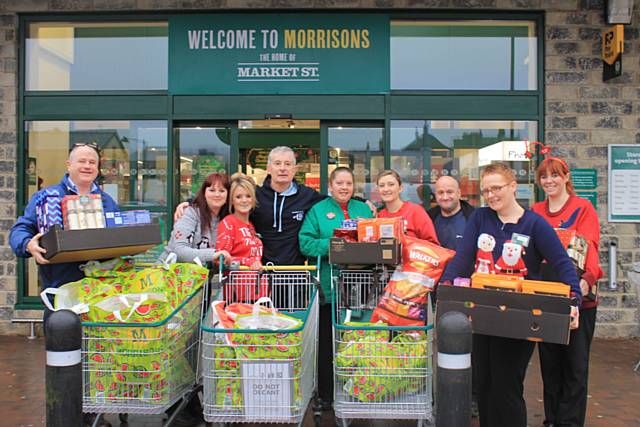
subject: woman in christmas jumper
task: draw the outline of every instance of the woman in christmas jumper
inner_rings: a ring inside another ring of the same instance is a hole
[[[547,196],[546,200],[533,205],[532,210],[545,218],[552,227],[573,230],[587,241],[588,247],[584,268],[580,281],[583,298],[580,310],[580,328],[571,331],[569,345],[542,343],[538,345],[544,388],[545,425],[562,426],[584,426],[587,401],[589,354],[596,320],[597,303],[597,281],[604,275],[599,264],[599,255],[600,229],[598,215],[591,203],[575,194],[566,161],[551,157],[544,160],[537,169],[536,180]],[[551,280],[556,277],[542,277]]]
[[[548,260],[558,273],[560,280],[570,286],[577,305],[582,297],[575,269],[554,230],[541,216],[520,206],[516,200],[517,185],[513,171],[506,165],[498,163],[484,167],[481,176],[481,192],[488,206],[476,210],[468,220],[464,233],[465,238],[460,242],[455,256],[448,265],[441,279],[441,283],[451,283],[457,277],[469,278],[474,271],[479,238],[483,233],[492,236],[495,242],[492,250],[493,262],[512,264],[523,261],[526,269],[518,269],[520,276],[529,279],[539,279],[540,265],[543,260]],[[526,407],[523,395],[523,384],[528,363],[536,343],[525,340],[473,334],[473,352],[478,371],[478,399],[481,427],[523,427],[527,425]],[[578,326],[577,306],[573,310],[572,328]],[[502,250],[505,246],[510,249],[515,243],[523,246],[520,251]]]
[[[333,398],[333,366],[331,310],[331,273],[327,257],[329,249],[329,241],[333,234],[335,228],[339,228],[344,219],[367,218],[374,217],[370,209],[364,202],[352,199],[354,188],[354,178],[353,173],[348,167],[338,167],[331,172],[329,179],[329,188],[331,196],[315,204],[307,213],[299,235],[300,249],[303,255],[313,257],[322,256],[321,273],[321,284],[323,295],[320,306],[319,333],[318,379],[319,407],[324,410],[330,409]]]
[[[160,257],[161,262],[164,262],[170,253],[175,253],[179,262],[192,262],[197,258],[204,263],[217,261],[222,256],[229,262],[229,254],[225,251],[215,251],[219,221],[228,214],[227,204],[229,181],[227,175],[214,173],[207,176],[197,193],[191,205],[184,210],[184,214],[174,225],[170,240]]]
[[[378,174],[376,181],[381,198],[384,203],[385,207],[378,212],[377,218],[388,218],[403,217],[405,225],[405,231],[407,235],[432,242],[439,245],[439,243],[433,223],[431,219],[422,206],[411,202],[402,200],[400,194],[402,191],[402,182],[398,173],[393,170],[384,170]]]
[[[262,242],[257,235],[254,227],[248,217],[256,205],[255,184],[251,178],[241,173],[237,173],[231,176],[229,199],[229,209],[230,215],[226,216],[221,222],[218,229],[218,237],[215,249],[229,252],[232,261],[237,261],[243,266],[247,266],[254,270],[259,270],[262,266],[261,262],[263,247]]]

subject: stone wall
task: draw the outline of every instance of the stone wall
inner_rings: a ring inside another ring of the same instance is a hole
[[[603,337],[640,335],[637,289],[628,280],[627,273],[631,271],[634,261],[640,261],[638,233],[640,226],[630,223],[607,223],[607,145],[614,143],[640,143],[640,14],[636,12],[631,25],[625,28],[625,47],[622,76],[602,83],[601,32],[606,26],[603,1],[582,1],[550,2],[546,17],[545,35],[546,53],[545,57],[546,105],[545,142],[553,146],[553,152],[569,160],[570,167],[585,168],[596,168],[598,172],[598,211],[601,223],[601,264],[606,276],[600,281],[601,303],[598,313],[596,335]],[[608,243],[612,241],[618,242],[618,288],[614,291],[608,288]]]
[[[618,290],[609,290],[606,275],[601,282],[602,303],[598,316],[597,335],[603,337],[640,336],[640,318],[637,293],[627,277],[635,262],[640,261],[640,225],[624,223],[607,223],[607,143],[640,143],[640,6],[636,5],[633,24],[625,29],[625,50],[622,76],[606,83],[602,83],[601,32],[604,27],[604,0],[309,0],[2,0],[0,4],[0,334],[27,332],[27,326],[10,324],[16,297],[16,263],[8,244],[8,231],[15,218],[16,157],[17,13],[37,12],[60,13],[64,12],[125,11],[235,9],[244,10],[292,8],[311,9],[333,8],[356,9],[459,9],[468,12],[472,10],[545,10],[546,121],[545,142],[552,145],[555,153],[568,159],[572,167],[597,168],[599,189],[598,210],[602,226],[601,258],[603,270],[608,271],[607,245],[610,240],[619,244],[618,271]]]

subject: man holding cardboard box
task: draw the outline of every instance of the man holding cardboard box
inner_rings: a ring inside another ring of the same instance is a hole
[[[81,262],[75,262],[52,264],[45,258],[46,250],[40,246],[40,239],[46,230],[39,228],[37,210],[38,205],[43,206],[43,201],[54,207],[44,215],[60,218],[49,218],[54,222],[61,223],[62,215],[59,205],[63,197],[69,195],[83,195],[96,194],[101,196],[102,203],[104,212],[111,212],[119,210],[116,202],[106,193],[100,189],[96,182],[99,170],[100,153],[98,147],[93,144],[75,144],[71,149],[66,164],[67,172],[58,184],[46,188],[34,194],[30,200],[22,216],[17,219],[10,232],[10,245],[17,256],[25,258],[32,257],[39,265],[39,275],[42,288],[57,288],[64,284],[78,280],[85,276],[80,269]],[[43,319],[46,321],[50,313],[46,308]]]

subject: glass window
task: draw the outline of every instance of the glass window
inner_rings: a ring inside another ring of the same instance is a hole
[[[391,165],[403,178],[403,198],[421,204],[427,209],[435,205],[433,185],[440,175],[451,175],[459,181],[462,193],[462,198],[477,206],[483,203],[480,196],[479,179],[481,167],[494,162],[505,162],[511,165],[517,176],[518,185],[517,200],[526,208],[535,202],[534,179],[535,163],[524,156],[526,149],[525,140],[534,141],[537,136],[537,121],[478,121],[420,120],[418,121],[391,121]]]
[[[526,21],[403,21],[397,20],[391,22],[391,89],[400,90],[535,90],[537,86],[537,45],[535,23]]]
[[[65,163],[70,147],[77,143],[96,143],[102,151],[101,164],[101,181],[104,190],[112,196],[121,207],[128,208],[151,206],[164,206],[167,201],[167,121],[26,121],[26,131],[25,146],[27,151],[28,179],[27,194],[29,198],[36,190],[58,183],[66,171]]]
[[[166,90],[168,85],[168,22],[122,22],[118,23],[40,22],[29,24],[26,42],[26,91],[47,90]]]
[[[194,197],[206,177],[212,173],[228,173],[230,165],[230,128],[222,127],[186,126],[177,128],[174,132],[174,142],[179,153],[180,173],[180,202]]]
[[[384,169],[384,127],[365,127],[333,126],[328,128],[328,176],[336,167],[343,166],[351,168],[354,173],[354,194],[376,202],[380,202],[380,198],[375,187],[375,179],[378,173]]]

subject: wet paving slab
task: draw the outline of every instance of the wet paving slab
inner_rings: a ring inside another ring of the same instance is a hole
[[[634,371],[634,367],[640,358],[640,339],[600,340],[593,342],[591,357],[589,392],[586,427],[613,427],[640,426],[640,371]],[[45,356],[44,339],[29,340],[23,337],[0,337],[0,426],[45,426],[44,376]],[[525,394],[528,410],[528,424],[532,427],[541,427],[544,417],[542,398],[542,388],[537,353],[535,351],[526,377]],[[162,416],[130,415],[127,423],[121,423],[117,414],[106,414],[105,419],[114,427],[160,427],[163,422]],[[355,426],[407,426],[418,425],[415,421],[395,420],[391,413],[388,420],[355,420],[348,425]],[[322,427],[335,425],[335,420],[332,412],[324,412],[321,422]],[[314,425],[313,414],[309,410],[303,423],[305,427]],[[205,427],[206,423],[194,423],[193,427]],[[478,427],[478,420],[473,420],[471,426]],[[249,426],[253,424],[235,424]]]

